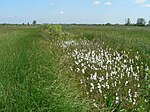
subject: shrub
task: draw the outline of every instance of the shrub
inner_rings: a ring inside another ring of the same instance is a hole
[[[47,37],[52,39],[56,39],[57,37],[57,39],[61,37],[62,29],[60,25],[43,25],[42,28],[42,35],[43,37]]]

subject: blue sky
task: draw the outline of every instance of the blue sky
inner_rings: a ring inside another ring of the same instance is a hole
[[[131,18],[131,22],[136,22],[136,18],[142,17],[146,19],[147,21],[150,20],[150,0],[0,0],[0,23],[25,23],[30,22],[30,23],[35,19],[39,23],[108,23],[106,22],[115,23],[123,23],[125,22],[125,18]]]

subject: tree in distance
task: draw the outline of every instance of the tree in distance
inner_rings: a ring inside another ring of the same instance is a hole
[[[130,18],[127,18],[125,22],[125,25],[130,25],[131,23]]]
[[[150,19],[148,22],[148,26],[150,26]]]
[[[35,19],[33,22],[33,25],[36,25],[37,23],[37,21]]]
[[[137,21],[137,25],[140,26],[145,26],[146,22],[144,18],[138,18]]]

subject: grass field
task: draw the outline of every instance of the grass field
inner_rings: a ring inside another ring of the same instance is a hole
[[[91,103],[93,107],[91,106],[92,110],[97,111],[141,111],[146,112],[144,111],[149,111],[150,103],[149,97],[150,91],[149,84],[150,86],[149,77],[148,73],[145,72],[149,70],[150,64],[150,33],[149,35],[150,30],[149,27],[142,27],[120,26],[88,26],[72,25],[63,27],[65,31],[71,32],[72,36],[72,40],[74,40],[73,44],[68,46],[74,59],[74,63],[71,69],[76,72],[77,76],[81,76],[80,80],[83,87],[86,92],[87,96],[91,99]]]
[[[86,104],[84,100],[77,99],[80,94],[76,95],[77,91],[78,93],[80,88],[76,89],[77,86],[73,82],[77,81],[75,80],[72,81],[73,74],[70,78],[67,74],[68,71],[63,72],[60,67],[62,67],[58,63],[60,56],[59,50],[55,51],[55,49],[51,47],[51,42],[46,41],[40,37],[38,28],[29,28],[23,27],[25,28],[13,27],[0,27],[0,78],[0,112],[18,112],[33,111],[37,112],[43,111],[58,112],[62,112],[73,111],[71,112],[80,111],[86,111]],[[74,91],[73,93],[72,88]]]
[[[141,53],[141,55],[145,55],[143,56],[143,60],[144,58],[148,63],[150,59],[149,55],[150,53],[149,47],[150,49],[150,36],[149,31],[150,33],[150,28],[148,27],[141,27],[123,26],[75,26],[71,25],[73,26],[68,26],[64,27],[64,30],[71,32],[76,35],[76,33],[79,37],[77,38],[84,38],[90,40],[94,40],[101,42],[99,41],[106,43],[106,47],[108,46],[117,50],[127,50],[132,49],[132,51],[137,52],[137,51]]]
[[[121,112],[148,112],[150,105],[150,101],[149,97],[150,91],[149,75],[150,59],[150,28],[146,27],[113,26],[90,26],[68,25],[62,25],[62,32],[58,35],[53,35],[48,32],[42,32],[40,26],[33,27],[21,26],[0,26],[0,100],[0,112],[22,112],[26,111],[33,112],[96,112],[98,111],[103,112],[114,112],[116,111]]]

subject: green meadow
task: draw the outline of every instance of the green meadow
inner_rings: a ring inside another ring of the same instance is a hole
[[[123,26],[109,26],[87,25],[36,25],[30,26],[20,25],[12,26],[0,25],[0,112],[148,112],[150,108],[150,63],[150,27]]]

